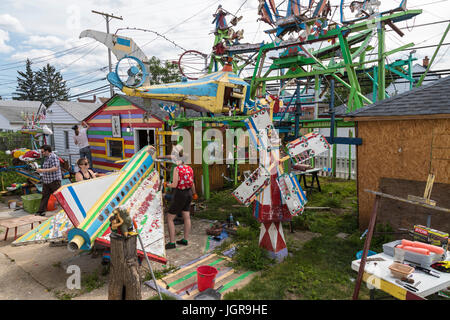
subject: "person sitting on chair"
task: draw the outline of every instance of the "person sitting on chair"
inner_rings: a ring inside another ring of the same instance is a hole
[[[100,176],[100,174],[93,172],[89,167],[89,162],[86,158],[82,158],[77,161],[78,168],[79,166],[79,170],[75,175],[75,177],[76,181],[80,181],[92,179]]]

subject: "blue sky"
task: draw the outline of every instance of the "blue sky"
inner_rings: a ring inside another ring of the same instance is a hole
[[[79,39],[79,34],[86,29],[106,31],[105,18],[90,11],[95,10],[122,16],[123,20],[113,19],[110,23],[110,32],[114,33],[119,28],[139,28],[156,31],[184,48],[210,53],[214,37],[211,32],[214,28],[211,17],[220,3],[232,14],[239,10],[238,15],[244,16],[235,29],[244,29],[243,43],[258,43],[271,40],[263,31],[269,29],[268,25],[257,21],[258,0],[171,0],[94,0],[63,1],[47,0],[26,1],[22,0],[2,0],[0,4],[0,95],[5,99],[10,99],[16,87],[17,70],[23,71],[27,57],[33,60],[33,70],[37,70],[47,63],[54,65],[62,74],[71,89],[70,94],[74,95],[109,84],[106,80],[102,80],[107,74],[107,52],[106,47],[92,39]],[[450,1],[434,0],[409,0],[408,8],[425,10],[422,14],[406,22],[398,23],[398,27],[404,28],[405,37],[401,37],[393,32],[388,32],[386,41],[388,50],[413,41],[416,46],[426,46],[438,43],[446,27],[446,23],[422,27],[417,25],[450,19]],[[155,56],[163,60],[177,60],[184,51],[165,40],[149,32],[122,30],[118,34],[132,37],[148,56]],[[450,46],[443,46],[440,51],[433,69],[448,69],[450,62]],[[426,54],[431,58],[435,48],[418,49],[415,56],[420,62]],[[391,61],[400,58],[406,58],[408,50],[389,57]],[[400,0],[382,1],[383,6],[395,6]],[[106,91],[96,95],[108,97],[110,92]],[[332,5],[340,4],[339,0],[331,0]],[[450,42],[450,34],[445,41]],[[113,64],[117,62],[113,56]],[[336,12],[335,20],[339,19]]]

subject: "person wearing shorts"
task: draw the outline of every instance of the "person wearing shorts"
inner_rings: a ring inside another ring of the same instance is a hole
[[[182,149],[181,148],[178,155],[172,155],[177,166],[174,168],[173,175],[173,180],[171,184],[165,183],[166,186],[174,189],[172,199],[168,210],[167,221],[170,242],[166,244],[165,249],[171,249],[176,248],[176,244],[184,245],[188,245],[188,239],[191,227],[190,212],[191,201],[198,199],[195,189],[193,170],[191,167],[185,164],[182,153]],[[174,220],[178,213],[181,213],[184,220],[184,238],[175,242],[175,227]]]

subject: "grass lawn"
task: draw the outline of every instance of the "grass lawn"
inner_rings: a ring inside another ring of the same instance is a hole
[[[259,233],[259,224],[252,216],[252,207],[240,207],[235,199],[231,196],[232,188],[212,193],[211,198],[205,202],[206,209],[195,214],[195,218],[217,219],[224,222],[231,212],[235,220],[246,226],[239,227],[237,236],[232,237],[225,245],[235,245],[237,253],[233,258],[233,267],[261,272],[247,286],[224,295],[224,299],[266,300],[297,299],[313,300],[352,299],[357,273],[349,267],[357,252],[363,249],[364,239],[360,240],[361,233],[358,228],[357,211],[356,182],[352,181],[320,177],[322,192],[314,191],[307,196],[308,200],[306,207],[330,207],[330,210],[306,210],[300,217],[294,217],[292,225],[295,232],[291,233],[289,223],[282,224],[290,255],[281,263],[273,263],[258,245]],[[376,252],[382,252],[382,244],[391,240],[385,237],[374,237],[370,249]],[[369,291],[363,283],[359,297],[361,299],[369,299]],[[304,235],[314,235],[305,241]],[[336,235],[346,233],[344,239]]]

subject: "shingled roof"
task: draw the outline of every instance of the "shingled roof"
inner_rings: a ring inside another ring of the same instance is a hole
[[[367,117],[382,117],[409,116],[425,116],[448,115],[450,118],[450,77],[446,77],[429,84],[425,85],[383,100],[348,113],[344,116],[349,117],[358,122],[358,118]]]
[[[93,112],[101,106],[101,104],[97,102],[95,103],[82,102],[74,101],[56,101],[53,103],[57,104],[68,113],[73,116],[76,120],[80,122],[87,116]]]
[[[0,100],[0,114],[5,118],[12,124],[19,124],[23,123],[22,113],[28,113],[30,114],[35,113],[36,114],[39,109],[41,102],[37,101],[12,100],[11,100]]]

